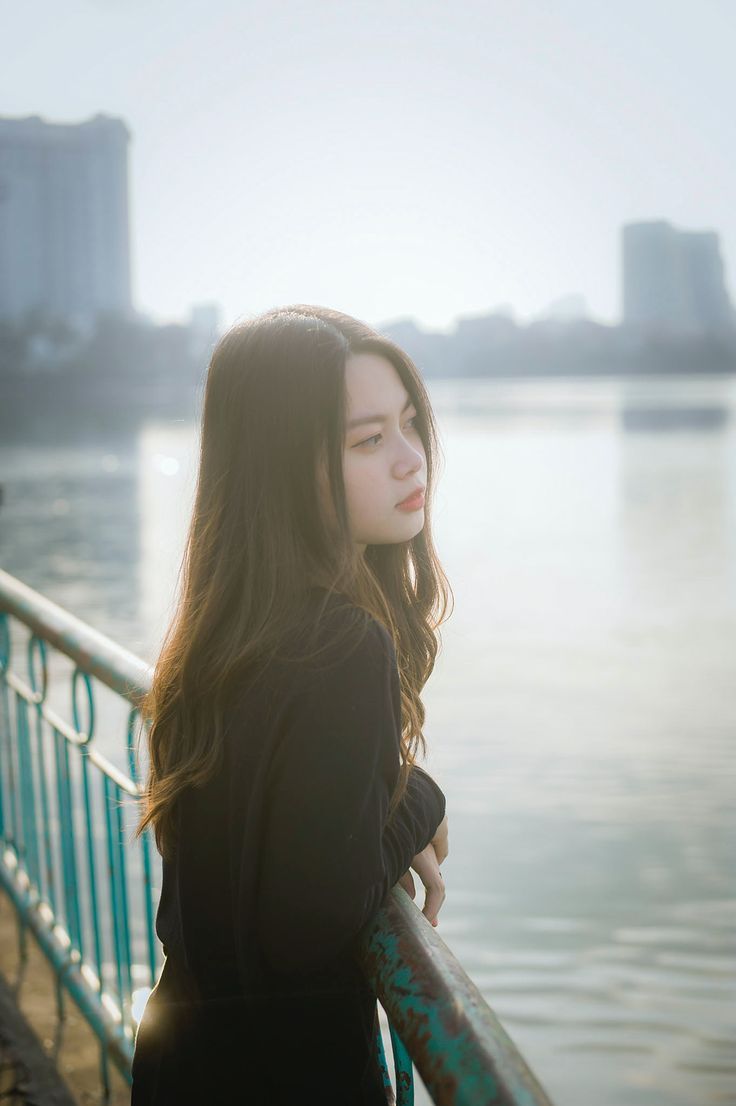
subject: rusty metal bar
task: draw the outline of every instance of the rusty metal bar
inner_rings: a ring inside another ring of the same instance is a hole
[[[550,1099],[524,1060],[518,1049],[457,959],[401,886],[393,887],[386,904],[362,931],[357,946],[362,968],[437,1106],[551,1106]]]

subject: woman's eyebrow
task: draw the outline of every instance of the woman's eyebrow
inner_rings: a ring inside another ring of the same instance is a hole
[[[390,417],[386,415],[373,414],[350,420],[348,424],[348,429],[351,429],[359,425],[374,422],[383,423]],[[401,412],[403,414],[413,403],[411,397],[408,397]]]

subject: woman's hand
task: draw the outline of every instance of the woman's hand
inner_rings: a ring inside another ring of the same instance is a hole
[[[444,902],[446,895],[443,878],[439,867],[449,853],[447,816],[446,814],[436,832],[435,836],[427,847],[413,858],[411,867],[419,876],[426,889],[424,906],[422,912],[435,927],[438,923],[438,914]],[[413,877],[409,869],[398,882],[414,900],[416,893]]]

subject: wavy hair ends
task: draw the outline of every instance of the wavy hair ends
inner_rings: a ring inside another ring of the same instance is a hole
[[[160,855],[171,858],[176,844],[176,801],[186,786],[202,786],[221,764],[227,713],[240,691],[257,679],[308,615],[310,591],[317,585],[346,596],[356,608],[355,634],[366,629],[360,611],[379,620],[392,635],[399,669],[402,708],[401,769],[388,814],[391,818],[406,789],[409,771],[419,748],[427,755],[422,729],[425,713],[420,694],[435,664],[440,624],[445,620],[452,592],[433,545],[430,521],[440,439],[420,370],[394,342],[353,317],[322,306],[297,304],[273,309],[234,325],[218,342],[210,359],[205,384],[197,484],[178,578],[176,606],[155,665],[151,688],[140,704],[148,753],[148,765],[136,838],[151,824]],[[390,360],[415,405],[427,466],[424,528],[411,540],[389,545],[367,545],[362,556],[351,538],[343,477],[346,399],[345,366],[349,354],[372,351]],[[327,500],[319,490],[323,478]]]

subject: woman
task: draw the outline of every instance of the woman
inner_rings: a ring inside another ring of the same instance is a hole
[[[421,691],[434,666],[437,637],[452,592],[434,551],[424,499],[432,490],[438,434],[421,376],[402,350],[361,322],[325,307],[296,305],[272,310],[231,328],[214,349],[206,381],[197,490],[185,551],[179,604],[161,651],[143,713],[148,721],[148,773],[138,834],[151,824],[163,862],[163,886],[155,925],[167,959],[138,1026],[133,1064],[132,1106],[204,1104],[386,1104],[386,1095],[376,1054],[377,1002],[354,957],[356,937],[399,882],[414,898],[413,868],[425,887],[424,914],[434,925],[445,897],[440,865],[448,853],[445,796],[413,759],[418,747],[425,753]]]

